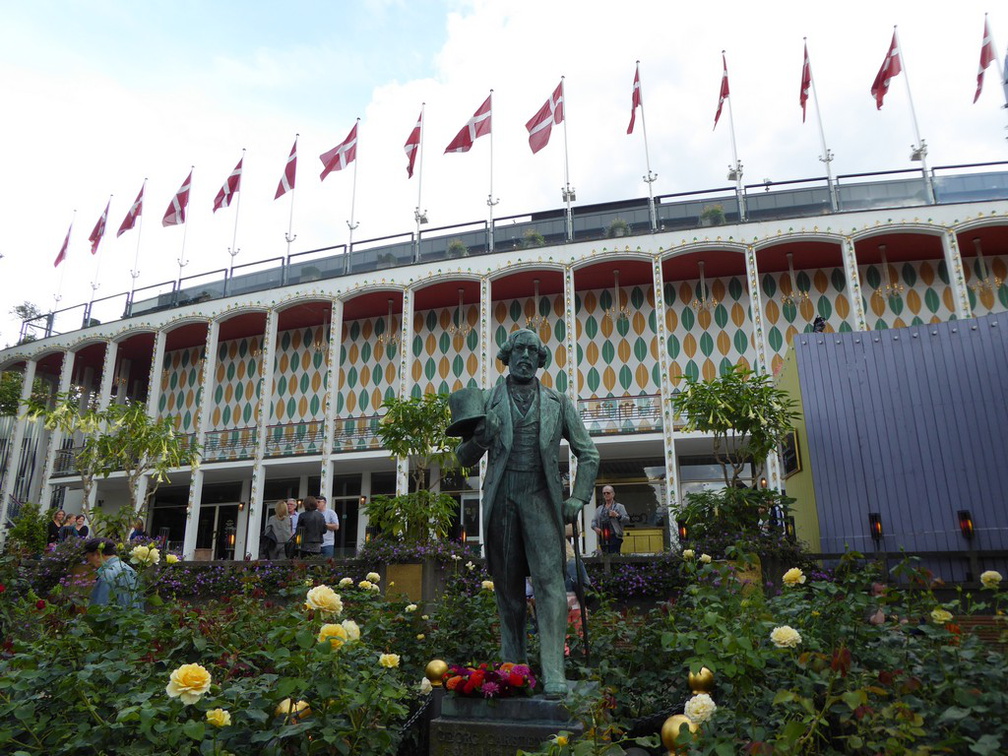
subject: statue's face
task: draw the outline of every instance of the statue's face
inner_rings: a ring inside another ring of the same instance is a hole
[[[509,372],[513,379],[522,383],[530,381],[534,378],[538,369],[540,341],[532,332],[521,332],[515,339],[509,362]]]

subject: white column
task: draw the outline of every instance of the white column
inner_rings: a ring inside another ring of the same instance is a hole
[[[956,235],[950,229],[946,229],[941,236],[944,258],[953,294],[955,315],[957,319],[972,318],[973,314],[969,298],[968,289],[966,284],[961,254],[959,249]]]
[[[867,332],[868,328],[855,248],[853,240],[845,236],[842,249],[845,275],[850,306],[855,320],[855,330]]]
[[[402,314],[400,328],[398,378],[399,384],[397,393],[400,399],[408,399],[411,386],[409,363],[411,348],[413,309],[413,291],[407,287],[403,292],[402,305]],[[409,492],[409,460],[404,458],[398,458],[396,468],[396,495],[403,495]]]
[[[252,480],[247,499],[248,504],[244,521],[246,525],[243,537],[239,540],[236,534],[236,539],[241,545],[240,549],[236,547],[236,555],[250,553],[253,559],[258,558],[261,516],[263,503],[263,494],[266,474],[264,466],[265,450],[273,400],[273,386],[275,375],[275,354],[279,315],[276,310],[270,310],[267,316],[264,336],[260,345],[258,388],[258,398],[256,412],[256,442],[253,460]],[[240,523],[244,520],[239,516]]]
[[[666,306],[664,299],[664,280],[661,254],[657,254],[652,261],[656,332],[655,337],[658,341],[658,359],[661,378],[660,387],[664,444],[664,457],[666,478],[664,504],[666,508],[666,519],[671,542],[677,540],[676,515],[680,508],[677,459],[674,434],[675,422],[675,413],[672,401],[675,392],[669,377],[670,363],[667,349]]]
[[[200,393],[198,404],[195,440],[201,449],[204,442],[210,415],[210,407],[213,403],[213,388],[219,332],[219,322],[213,319],[208,325],[207,336],[200,378]],[[191,560],[194,556],[197,526],[199,520],[203,475],[202,467],[192,473],[183,550],[184,559]]]
[[[342,300],[334,300],[331,305],[330,331],[328,335],[328,348],[326,354],[326,377],[324,401],[324,438],[322,454],[322,465],[320,489],[327,497],[331,497],[331,461],[335,442],[336,410],[338,404],[339,380],[339,357],[341,350],[341,344],[344,304]]]
[[[576,411],[580,414],[578,403],[578,381],[579,367],[577,357],[577,334],[575,304],[576,298],[573,267],[566,265],[563,272],[563,316],[565,328],[565,348],[567,352],[566,372],[567,376],[567,395]],[[586,553],[594,551],[597,545],[596,533],[588,526],[594,514],[595,504],[594,498],[586,503],[578,522],[579,533],[583,535]],[[568,448],[568,472],[572,489],[577,472],[577,459],[572,449]]]
[[[482,389],[487,390],[492,387],[491,366],[496,354],[496,349],[492,339],[492,327],[490,314],[492,309],[492,287],[490,279],[485,276],[480,279],[479,327],[479,384]],[[483,486],[487,464],[485,454],[480,459],[478,472],[480,497],[482,497]],[[479,510],[479,530],[481,542],[481,551],[485,556],[485,546],[482,498]]]
[[[49,436],[44,464],[42,473],[39,499],[44,508],[46,502],[51,502],[53,489],[51,482],[55,461],[56,453],[63,439],[63,433],[55,428]],[[64,395],[69,391],[70,387],[76,352],[68,350],[64,353],[57,392]]]
[[[99,391],[98,410],[103,411],[108,407],[111,400],[111,392],[115,375],[115,365],[118,347],[117,342],[109,341],[106,345],[106,349],[103,364],[101,382]]]
[[[4,546],[6,535],[6,520],[10,498],[13,493],[16,475],[20,467],[22,455],[22,448],[27,420],[24,415],[20,413],[15,427],[7,462],[7,467],[4,474],[0,505],[0,551]],[[29,399],[34,381],[37,364],[36,360],[28,359],[25,366],[23,383],[20,397],[22,404]]]
[[[164,358],[166,342],[166,332],[158,331],[155,336],[154,347],[148,375],[146,413],[150,419],[159,419],[158,405],[160,400]],[[149,475],[142,475],[137,482],[136,493],[136,499],[133,503],[134,512],[138,513],[146,501],[149,482]]]

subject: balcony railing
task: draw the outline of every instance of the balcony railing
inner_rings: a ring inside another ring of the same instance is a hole
[[[110,321],[239,294],[269,290],[277,287],[414,264],[488,254],[492,245],[497,253],[527,246],[526,231],[541,235],[546,246],[567,244],[564,208],[499,218],[492,224],[481,221],[423,230],[419,237],[411,232],[317,249],[234,267],[230,275],[223,269],[144,287],[132,293],[117,294],[24,321],[21,335],[40,338]],[[707,210],[717,205],[726,224],[825,215],[840,212],[928,205],[924,174],[918,170],[896,171],[840,175],[835,180],[838,208],[834,211],[826,177],[780,182],[767,181],[743,187],[747,216],[741,219],[734,187],[656,196],[657,231],[676,231],[701,227],[709,223]],[[1008,162],[934,167],[931,172],[937,204],[1008,199]],[[628,236],[652,233],[647,199],[634,199],[572,208],[573,243],[604,239],[611,222],[618,217],[630,224]]]
[[[641,395],[636,397],[628,396],[579,400],[578,405],[579,412],[590,434],[595,435],[644,433],[662,431],[661,395]]]
[[[210,431],[206,433],[201,458],[207,462],[248,459],[254,456],[257,438],[256,426],[248,426],[242,428]]]
[[[342,452],[381,449],[381,441],[377,434],[377,430],[381,421],[381,416],[373,415],[368,417],[350,418],[337,418],[333,449],[334,452]]]
[[[324,423],[320,421],[307,421],[307,422],[272,425],[268,427],[265,448],[265,456],[272,457],[314,455],[322,453],[325,443]]]

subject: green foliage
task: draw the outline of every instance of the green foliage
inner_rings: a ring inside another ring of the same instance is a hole
[[[16,371],[5,371],[0,376],[0,415],[6,415],[13,416],[18,414],[21,401],[21,393],[23,386],[23,373]],[[45,382],[40,378],[36,378],[33,383],[32,390],[32,400],[38,402],[44,402],[48,396],[48,392]]]
[[[612,238],[625,236],[631,234],[631,226],[626,220],[616,216],[609,224],[606,230],[605,235],[606,238]]]
[[[30,402],[27,415],[32,418],[40,418],[48,430],[57,430],[69,435],[80,433],[83,437],[83,445],[74,451],[74,466],[81,479],[84,492],[84,514],[93,525],[96,534],[125,539],[131,520],[143,516],[147,506],[160,484],[169,481],[168,471],[185,466],[197,466],[200,451],[184,437],[176,434],[169,418],[151,419],[143,405],[137,402],[115,403],[101,410],[89,403],[82,404],[74,394],[60,394],[52,408],[36,401]],[[100,476],[105,478],[117,471],[124,472],[130,495],[130,505],[122,507],[113,515],[91,511],[88,504],[95,479]],[[146,476],[148,480],[145,496],[140,496],[141,480]]]
[[[453,450],[457,439],[446,436],[446,429],[450,421],[448,396],[439,394],[427,394],[404,399],[387,397],[381,406],[387,411],[377,431],[384,447],[395,456],[407,459],[413,479],[413,492],[393,497],[376,496],[365,505],[369,522],[378,527],[385,536],[400,539],[408,543],[424,543],[447,536],[453,514],[457,511],[457,504],[450,496],[425,490],[427,470],[436,463],[443,472],[458,467]]]
[[[771,376],[756,374],[740,365],[710,382],[688,378],[686,388],[673,398],[674,409],[686,418],[685,431],[698,431],[712,435],[714,455],[722,467],[726,486],[746,484],[740,479],[744,467],[751,459],[755,472],[749,485],[755,485],[765,458],[774,451],[797,417],[794,402],[787,393],[773,386]]]
[[[40,506],[33,502],[24,502],[18,515],[14,520],[7,534],[7,543],[16,549],[20,549],[31,555],[41,554],[47,543],[48,526],[49,518],[48,513],[42,511]]]
[[[521,240],[518,244],[519,249],[535,248],[545,246],[545,237],[535,228],[525,229]]]
[[[711,204],[713,205],[704,206],[700,215],[700,219],[704,225],[716,226],[723,225],[726,219],[723,206],[720,204]]]

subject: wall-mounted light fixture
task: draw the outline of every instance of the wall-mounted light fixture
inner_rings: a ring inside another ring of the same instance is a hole
[[[868,514],[870,534],[873,540],[877,542],[881,540],[883,535],[883,527],[880,513],[872,512]]]
[[[971,513],[969,510],[958,510],[957,516],[961,533],[966,540],[972,540],[974,533],[974,525]]]
[[[788,540],[794,542],[796,539],[796,531],[795,518],[792,516],[788,516],[785,521],[785,534]]]
[[[677,520],[676,523],[677,527],[678,535],[680,542],[684,542],[687,540],[688,532],[688,528],[686,522],[683,520]]]

